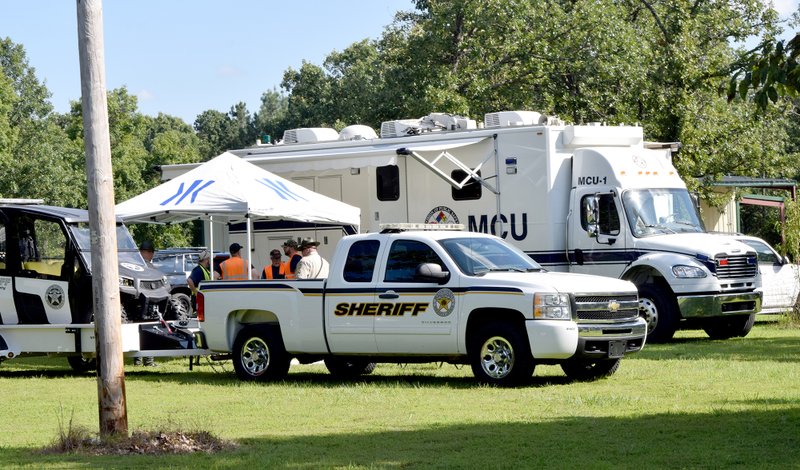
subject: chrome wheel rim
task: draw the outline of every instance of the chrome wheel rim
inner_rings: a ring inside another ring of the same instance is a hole
[[[269,354],[269,347],[261,338],[255,337],[245,342],[241,350],[240,362],[245,370],[252,376],[258,376],[264,373],[268,367],[270,359]]]
[[[496,336],[488,339],[483,345],[481,349],[481,366],[486,375],[495,379],[501,379],[507,376],[512,370],[514,363],[514,353],[512,345],[503,337]]]
[[[640,316],[646,321],[647,325],[647,332],[649,333],[653,331],[656,327],[658,322],[658,311],[655,304],[651,299],[647,298],[640,298],[639,304]]]

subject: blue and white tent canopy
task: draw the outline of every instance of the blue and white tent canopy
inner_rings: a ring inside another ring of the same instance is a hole
[[[325,224],[348,225],[357,229],[360,223],[360,209],[319,194],[258,167],[230,153],[226,152],[178,177],[117,205],[115,214],[124,221],[131,223],[175,223],[198,219],[210,219],[219,222],[232,222],[254,219],[286,220]]]

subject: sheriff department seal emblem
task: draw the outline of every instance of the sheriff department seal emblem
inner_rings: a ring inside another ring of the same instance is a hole
[[[452,313],[455,307],[455,297],[453,293],[450,289],[440,289],[435,295],[433,301],[433,309],[436,314],[442,317],[447,317]]]
[[[48,305],[55,309],[59,309],[64,305],[65,297],[63,289],[57,285],[51,285],[47,290],[45,294],[45,299]]]

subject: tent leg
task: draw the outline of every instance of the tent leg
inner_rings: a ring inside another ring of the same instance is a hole
[[[248,279],[252,279],[252,261],[251,238],[251,223],[252,219],[248,216],[246,217],[247,223],[247,255],[248,253],[247,260],[247,265],[246,267],[248,275]]]

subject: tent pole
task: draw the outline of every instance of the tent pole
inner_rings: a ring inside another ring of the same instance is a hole
[[[214,247],[213,240],[213,216],[209,216],[208,227],[209,232],[210,264],[210,270],[211,280],[214,280],[214,250],[213,245]]]
[[[246,268],[248,275],[248,279],[252,279],[252,261],[251,238],[251,219],[248,213],[246,217],[247,221],[247,255],[248,253],[247,260],[247,264]]]

